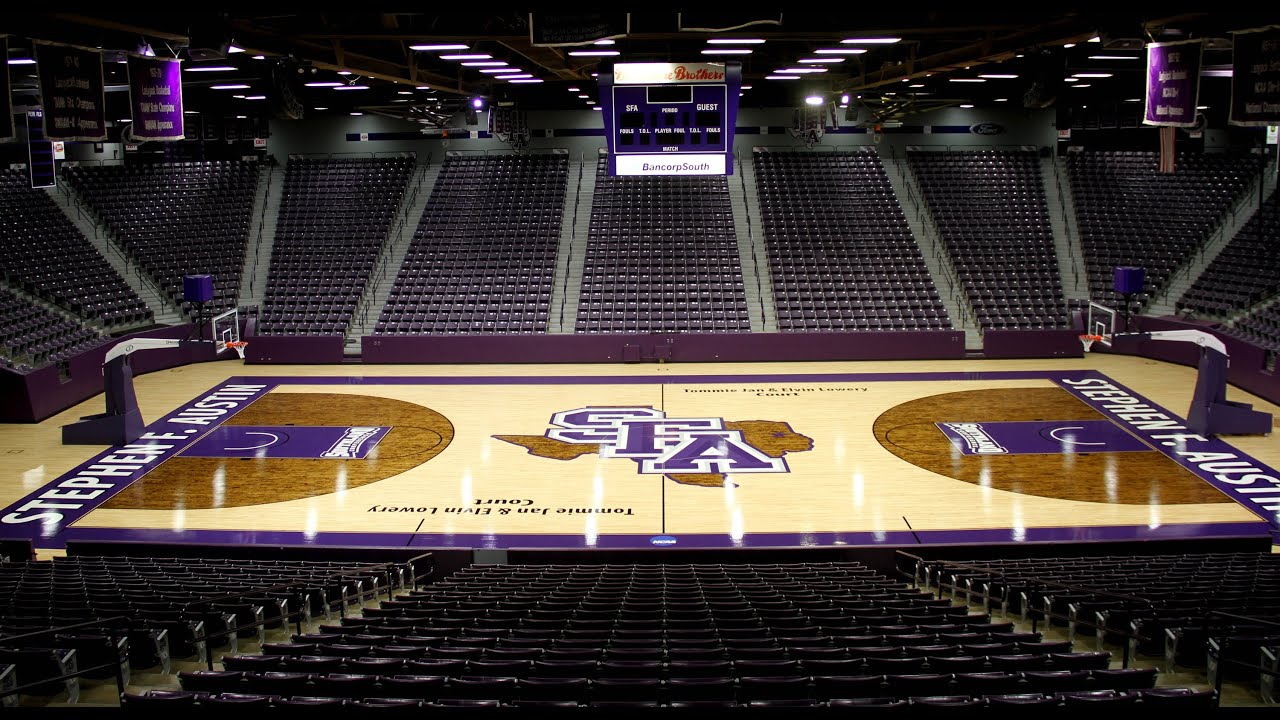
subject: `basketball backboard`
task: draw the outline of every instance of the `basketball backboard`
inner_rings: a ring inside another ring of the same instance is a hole
[[[1117,310],[1095,302],[1090,302],[1085,325],[1085,333],[1089,335],[1098,336],[1103,345],[1111,347],[1116,325]]]

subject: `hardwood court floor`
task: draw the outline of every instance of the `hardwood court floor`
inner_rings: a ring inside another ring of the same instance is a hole
[[[1094,354],[1082,359],[791,363],[403,366],[246,366],[238,361],[199,364],[140,376],[134,382],[145,421],[155,424],[233,379],[268,387],[228,417],[184,430],[199,441],[124,485],[83,516],[33,535],[38,548],[58,549],[66,538],[463,547],[728,547],[974,541],[1005,542],[1266,534],[1263,518],[1185,468],[1157,443],[1136,441],[1054,378],[1092,370],[1181,417],[1186,414],[1196,370],[1138,358]],[[0,505],[11,506],[98,455],[104,448],[61,445],[60,426],[101,410],[101,395],[40,424],[0,426]],[[1269,437],[1224,437],[1243,465],[1280,466],[1280,447]],[[972,426],[987,426],[1027,448],[993,455],[962,442]],[[1085,428],[1107,432],[1108,451],[1062,452],[1044,447]],[[375,438],[360,457],[329,453],[334,427]],[[1231,387],[1228,397],[1280,416],[1276,406]],[[22,536],[41,523],[0,524],[0,536]],[[273,437],[271,450],[245,451],[248,436]]]

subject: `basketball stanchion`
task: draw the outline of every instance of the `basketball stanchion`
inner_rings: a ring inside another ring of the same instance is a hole
[[[1085,354],[1089,353],[1094,342],[1100,341],[1103,339],[1101,335],[1083,334],[1078,336],[1082,344]]]

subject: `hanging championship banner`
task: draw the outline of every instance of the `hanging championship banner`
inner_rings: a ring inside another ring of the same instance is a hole
[[[7,62],[0,72],[0,141],[10,140],[15,137],[10,82]],[[8,59],[8,36],[0,38],[0,56]]]
[[[1200,76],[1202,40],[1153,43],[1147,46],[1147,86],[1144,125],[1187,127],[1196,125],[1196,110]]]
[[[1280,26],[1233,33],[1233,63],[1231,109],[1229,119],[1230,124],[1244,126],[1265,126],[1280,125]]]
[[[107,139],[101,51],[36,41],[35,47],[46,138],[50,140],[83,140],[98,141]]]
[[[180,60],[174,59],[129,55],[128,68],[132,117],[131,139],[142,140],[176,141],[184,139],[184,114],[183,109]]]
[[[603,39],[611,39],[623,37],[629,32],[629,13],[585,13],[530,13],[529,20],[531,44],[536,47],[550,47],[587,45]]]

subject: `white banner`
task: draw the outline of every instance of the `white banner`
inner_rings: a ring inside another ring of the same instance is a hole
[[[621,155],[616,156],[616,174],[621,176],[722,175],[726,175],[726,158],[724,154],[665,153],[667,154]]]

